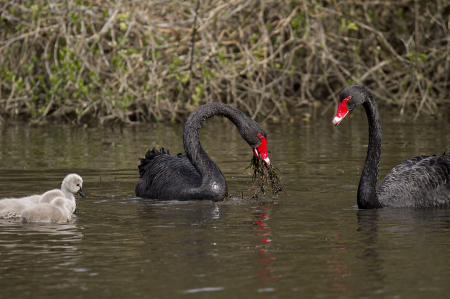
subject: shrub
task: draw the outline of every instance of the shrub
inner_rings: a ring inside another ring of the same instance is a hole
[[[130,122],[172,120],[182,120],[199,105],[214,101],[221,101],[235,106],[254,118],[267,119],[292,116],[292,108],[303,107],[314,109],[322,105],[322,112],[332,108],[340,91],[349,84],[362,84],[371,89],[380,101],[399,107],[401,112],[409,106],[417,113],[434,113],[438,105],[448,104],[448,92],[450,39],[447,25],[450,3],[443,1],[418,2],[405,0],[394,4],[390,1],[277,1],[218,0],[204,1],[93,1],[69,0],[41,1],[7,1],[0,3],[0,112],[3,117],[28,116],[36,123],[51,117],[82,123],[93,120]]]

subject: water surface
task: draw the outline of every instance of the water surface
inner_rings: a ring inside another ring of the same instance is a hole
[[[220,119],[208,120],[201,132],[202,143],[211,157],[219,166],[227,179],[229,190],[238,197],[224,202],[160,202],[135,198],[134,188],[138,180],[137,161],[149,147],[166,147],[173,155],[183,151],[182,140],[183,125],[154,124],[131,127],[102,127],[85,129],[58,125],[34,128],[22,124],[6,126],[0,129],[0,197],[24,196],[58,187],[66,174],[74,172],[82,175],[87,199],[78,201],[79,213],[67,224],[22,224],[17,221],[2,220],[0,224],[0,292],[3,298],[207,298],[371,298],[445,298],[449,292],[450,266],[447,260],[450,237],[450,210],[446,208],[356,210],[356,191],[367,148],[367,126],[364,113],[360,109],[336,128],[331,125],[332,113],[310,123],[266,124],[271,162],[280,169],[286,193],[276,198],[267,196],[258,200],[239,200],[239,191],[251,184],[251,174],[244,169],[250,162],[252,151],[229,121]],[[448,124],[424,119],[415,122],[382,113],[383,142],[380,178],[401,161],[417,154],[439,154],[450,149],[450,128]]]

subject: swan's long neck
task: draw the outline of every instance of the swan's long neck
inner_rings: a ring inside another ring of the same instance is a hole
[[[211,103],[202,106],[197,109],[191,114],[186,123],[183,136],[184,148],[188,158],[196,169],[202,179],[202,185],[194,189],[203,190],[208,190],[216,188],[224,188],[226,189],[221,191],[227,192],[225,179],[219,169],[206,153],[200,144],[199,132],[203,122],[207,119],[213,116],[218,115],[226,117],[232,121],[238,128],[243,124],[243,120],[247,118],[241,111],[221,103]]]
[[[367,115],[369,127],[369,138],[368,149],[365,164],[361,176],[359,184],[357,198],[358,208],[365,209],[378,208],[382,207],[377,197],[376,188],[378,176],[381,150],[381,126],[378,111],[373,100],[369,99],[363,105]]]
[[[64,180],[61,186],[61,190],[64,194],[64,197],[71,200],[75,202],[75,198],[73,193],[66,187],[65,182]]]

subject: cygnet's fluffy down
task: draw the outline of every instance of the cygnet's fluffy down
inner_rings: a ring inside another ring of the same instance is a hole
[[[66,200],[66,206],[70,213],[71,214],[75,211],[76,207],[76,201],[73,195],[72,194],[71,198],[67,198],[64,193],[60,190],[59,189],[55,189],[46,192],[42,195],[39,201],[39,204],[47,203],[51,203],[54,199],[59,197],[67,199]]]
[[[68,208],[71,213],[75,212],[76,204],[74,194],[79,193],[81,197],[85,197],[82,187],[83,180],[78,174],[70,174],[66,176],[61,185],[61,190],[57,189],[48,191],[41,195],[33,195],[21,198],[9,198],[0,200],[0,218],[7,218],[20,217],[23,210],[36,204],[49,203],[54,199],[58,197],[63,197],[69,200]]]
[[[35,205],[37,204],[32,201],[24,199],[11,198],[8,198],[0,200],[0,218],[13,218],[20,217],[22,211],[27,208]]]
[[[27,197],[17,198],[18,200],[22,200],[29,201],[36,204],[40,202],[39,201],[42,195],[38,194],[34,195],[28,196]]]
[[[21,219],[22,223],[37,222],[61,223],[69,221],[71,218],[71,213],[69,206],[71,201],[63,197],[58,197],[53,199],[50,203],[42,203],[36,204],[22,211]]]
[[[53,189],[53,190],[48,191],[41,195],[39,200],[38,203],[49,203],[54,199],[58,197],[65,197],[65,195],[61,190],[57,189]]]

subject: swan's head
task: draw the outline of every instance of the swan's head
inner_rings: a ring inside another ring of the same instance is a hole
[[[244,129],[242,126],[239,130],[241,135],[252,148],[254,155],[258,160],[260,155],[267,165],[270,165],[270,160],[268,156],[267,149],[267,134],[263,127],[258,123],[254,121],[249,118],[249,121]]]
[[[361,105],[369,99],[373,99],[372,95],[368,89],[362,86],[357,85],[353,85],[346,88],[340,93],[339,100],[338,109],[335,117],[332,122],[335,126],[339,124],[350,111]]]
[[[83,181],[81,177],[79,175],[75,174],[68,174],[64,180],[63,180],[61,188],[62,190],[65,189],[69,190],[70,192],[74,194],[79,193],[80,196],[84,198],[86,196],[85,195],[82,189],[82,185]]]

